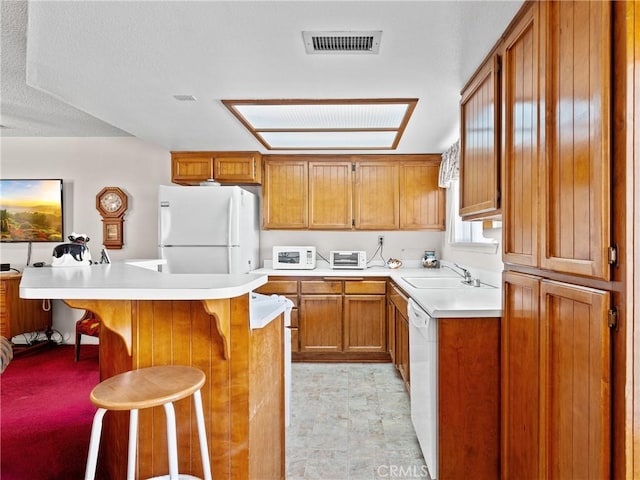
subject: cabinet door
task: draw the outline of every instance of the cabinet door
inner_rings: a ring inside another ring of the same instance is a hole
[[[503,315],[501,327],[501,377],[502,381],[501,404],[501,464],[501,476],[504,480],[523,478],[542,478],[539,471],[540,453],[540,436],[539,429],[540,407],[540,371],[539,367],[540,337],[539,308],[539,277],[509,272],[504,272],[503,277]]]
[[[299,327],[300,347],[300,352],[342,352],[342,295],[302,295],[300,306],[300,323]]]
[[[398,166],[397,162],[365,162],[361,161],[356,163],[355,178],[355,228],[363,230],[388,230],[399,229],[399,197]]]
[[[597,290],[544,280],[540,286],[541,344],[541,429],[540,433],[545,470],[540,477],[551,479],[575,478],[600,480],[610,478],[611,461],[611,341],[608,323],[609,293]]]
[[[385,295],[344,295],[344,336],[343,343],[345,352],[386,352],[385,304]]]
[[[306,229],[308,225],[308,162],[299,161],[270,159],[265,161],[264,170],[263,199],[263,227],[267,229]]]
[[[499,111],[500,102],[498,56],[494,55],[475,75],[462,93],[461,106],[460,183],[460,216],[465,220],[494,217],[499,213],[499,197],[500,193],[499,182],[499,148],[500,144]]]
[[[309,210],[310,220],[309,229],[351,229],[353,220],[352,205],[352,199],[353,185],[351,173],[351,163],[342,161],[334,162],[329,161],[325,162],[309,162]]]
[[[400,215],[400,222],[399,226],[401,230],[445,230],[445,190],[438,186],[440,159],[428,162],[411,162],[401,163],[399,167]]]
[[[226,152],[224,153],[216,153],[214,159],[214,178],[220,182],[257,184],[261,184],[261,155],[256,152]]]
[[[398,365],[396,351],[396,320],[395,313],[396,311],[395,306],[389,299],[387,302],[387,345],[391,360],[391,361],[397,369]]]
[[[44,311],[42,300],[28,299],[21,299],[19,295],[19,287],[22,276],[19,274],[9,273],[1,276],[5,278],[0,279],[0,334],[6,338],[11,339],[11,337],[25,333],[49,331],[52,324],[52,310]]]
[[[397,308],[395,313],[396,325],[396,354],[398,369],[408,392],[410,392],[410,385],[409,336],[409,329],[408,318]]]
[[[503,202],[503,258],[504,262],[533,266],[538,266],[538,178],[540,165],[538,153],[538,72],[538,18],[536,14],[537,4],[530,4],[529,9],[505,40],[502,58],[503,114]]]
[[[172,152],[172,182],[185,185],[197,185],[202,181],[213,178],[213,155],[209,152]]]
[[[500,323],[498,318],[438,318],[438,479],[479,479],[491,480],[499,478],[500,378]],[[531,474],[522,478],[532,479]]]
[[[548,15],[545,45],[541,50],[546,56],[544,93],[546,136],[542,178],[544,182],[541,219],[541,268],[609,280],[608,251],[610,244],[610,108],[611,2],[576,2],[543,2]]]

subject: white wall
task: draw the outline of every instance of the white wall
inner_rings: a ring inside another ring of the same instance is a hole
[[[272,259],[272,247],[276,245],[287,245],[316,246],[319,253],[327,258],[330,250],[363,250],[367,252],[368,258],[374,254],[377,248],[377,240],[379,234],[384,236],[383,254],[385,259],[392,258],[420,262],[425,250],[436,250],[439,255],[444,235],[442,232],[379,231],[366,232],[360,231],[337,232],[333,231],[283,231],[271,230],[261,232],[260,256],[262,260]],[[380,256],[376,256],[376,260],[380,260]]]
[[[5,178],[63,178],[64,195],[65,236],[74,231],[87,234],[91,239],[88,245],[94,259],[98,258],[102,247],[102,219],[95,206],[95,196],[104,186],[118,186],[128,194],[128,209],[124,219],[124,246],[122,250],[108,250],[113,261],[129,258],[155,258],[157,254],[157,225],[156,202],[158,184],[170,184],[170,152],[133,137],[83,138],[0,138],[0,177]],[[65,343],[73,343],[75,321],[81,316],[82,312],[70,309],[60,301],[53,301],[53,328],[63,335]],[[0,261],[22,270],[27,258],[27,243],[0,244]],[[52,250],[56,243],[33,244],[31,262],[43,261],[50,265]]]

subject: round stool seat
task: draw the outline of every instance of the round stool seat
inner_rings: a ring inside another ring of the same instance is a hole
[[[206,379],[204,372],[194,367],[174,365],[143,368],[119,374],[105,380],[96,386],[90,394],[90,400],[98,408],[93,421],[85,476],[85,480],[91,480],[95,478],[103,417],[108,410],[129,410],[129,441],[128,445],[127,480],[135,480],[138,424],[138,410],[161,406],[165,410],[169,474],[153,478],[157,479],[185,480],[198,478],[193,476],[178,473],[178,456],[176,418],[173,402],[190,396],[193,398],[204,480],[212,480],[203,408],[200,390]]]
[[[200,369],[186,366],[171,365],[165,366],[149,367],[122,373],[104,380],[93,389],[90,395],[90,400],[95,406],[109,410],[122,410],[143,409],[158,406],[188,397],[203,386],[205,382],[205,375]]]

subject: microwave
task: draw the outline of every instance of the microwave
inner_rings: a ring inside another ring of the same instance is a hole
[[[316,266],[316,247],[312,246],[274,246],[272,256],[272,269],[314,269]]]
[[[366,269],[366,251],[330,251],[330,267],[333,269]]]

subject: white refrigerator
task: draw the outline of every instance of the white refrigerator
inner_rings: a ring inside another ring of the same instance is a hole
[[[236,186],[168,186],[160,185],[158,197],[158,236],[159,256],[167,262],[162,267],[162,272],[175,273],[245,273],[258,268],[259,242],[259,216],[258,199],[253,193]]]

